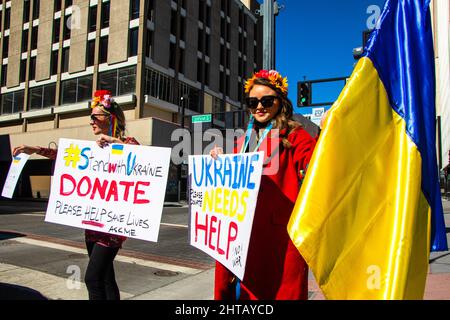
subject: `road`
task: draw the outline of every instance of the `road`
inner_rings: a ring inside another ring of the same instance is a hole
[[[24,203],[4,201],[0,201],[0,300],[7,284],[14,284],[37,290],[49,299],[61,299],[66,300],[87,299],[87,291],[83,283],[84,275],[88,260],[84,243],[83,230],[44,222],[45,202],[28,202]],[[172,205],[166,205],[163,210],[162,223],[157,243],[131,239],[127,240],[115,260],[116,276],[122,299],[137,300],[209,300],[213,298],[214,260],[188,244],[188,207],[176,207]],[[450,251],[431,253],[424,299],[450,299]],[[315,300],[324,299],[310,272],[309,283],[309,298]],[[448,240],[450,244],[450,201],[443,200]]]
[[[52,299],[84,299],[88,296],[83,283],[84,273],[88,260],[85,248],[83,230],[45,222],[46,202],[24,202],[0,201],[0,283],[13,283],[37,290]],[[123,299],[151,299],[155,298],[168,299],[176,298],[183,299],[212,299],[213,259],[189,244],[188,237],[188,208],[169,204],[164,207],[158,241],[157,243],[128,238],[115,261],[116,276]],[[201,277],[197,282],[205,281],[205,289],[198,293],[170,292],[170,284],[179,286],[190,277]],[[167,289],[165,293],[161,292],[162,288]],[[41,284],[44,277],[46,285]],[[29,274],[29,279],[23,276]]]

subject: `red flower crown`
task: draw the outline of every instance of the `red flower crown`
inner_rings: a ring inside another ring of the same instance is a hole
[[[113,106],[114,106],[111,91],[107,90],[98,90],[94,92],[94,97],[91,103],[91,108],[94,108],[98,106],[102,106],[106,111],[110,111]]]
[[[279,72],[278,72],[274,70],[260,70],[259,72],[255,73],[254,73],[253,77],[250,78],[246,81],[245,86],[245,93],[251,92],[250,91],[254,85],[254,83],[255,79],[260,78],[268,79],[271,83],[272,85],[278,89],[285,95],[287,95],[288,89],[288,84],[287,77],[282,77]]]

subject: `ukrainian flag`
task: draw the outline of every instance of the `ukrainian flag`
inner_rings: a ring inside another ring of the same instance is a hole
[[[373,31],[364,55],[359,61],[348,83],[331,109],[310,163],[309,169],[288,225],[288,231],[293,242],[307,262],[325,296],[330,299],[423,299],[430,248],[434,251],[447,250],[447,244],[440,191],[435,146],[435,88],[434,61],[429,0],[388,0],[381,15],[379,28]]]
[[[13,159],[13,163],[17,163],[16,164],[20,162],[21,158],[17,156],[14,156]]]
[[[114,155],[122,155],[123,153],[124,145],[122,144],[114,144],[116,145],[112,145],[111,153]]]

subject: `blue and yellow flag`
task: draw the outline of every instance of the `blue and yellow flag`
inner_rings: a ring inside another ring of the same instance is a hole
[[[113,144],[111,150],[111,154],[116,155],[121,155],[123,154],[124,146],[123,144]]]
[[[434,251],[447,250],[447,244],[440,191],[435,146],[435,88],[434,61],[429,0],[388,0],[381,15],[379,28],[373,31],[364,55],[359,61],[350,79],[330,111],[314,153],[304,182],[288,226],[289,235],[315,275],[316,281],[328,299],[423,299],[430,248]]]

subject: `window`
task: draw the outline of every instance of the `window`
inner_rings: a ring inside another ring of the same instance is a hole
[[[3,40],[3,58],[7,58],[9,53],[9,36],[5,36]]]
[[[54,0],[54,11],[55,13],[59,11],[61,11],[62,5],[62,0]]]
[[[25,82],[26,78],[26,67],[27,61],[26,59],[24,60],[20,60],[20,83]]]
[[[208,6],[206,8],[206,26],[210,28],[211,26],[211,8],[212,7]]]
[[[36,0],[34,1],[33,10],[33,20],[37,19],[39,18],[40,4],[40,0]]]
[[[205,63],[204,68],[204,84],[207,86],[209,86],[209,80],[210,76],[209,71],[209,63]]]
[[[222,43],[220,46],[220,65],[225,66],[225,47]]]
[[[205,41],[205,55],[209,56],[210,52],[210,35],[208,34],[206,34]]]
[[[92,96],[92,89],[93,75],[88,75],[90,76],[86,76],[78,78],[77,95],[77,102],[86,101],[90,100]]]
[[[225,78],[224,72],[221,71],[219,75],[219,91],[222,93],[224,93],[225,89],[224,82],[224,76]]]
[[[22,91],[17,91],[4,94],[2,94],[1,109],[1,114],[8,114],[17,113],[23,110],[24,93],[23,89]]]
[[[188,97],[188,99],[184,100],[183,101],[184,106],[191,110],[198,112],[200,111],[199,108],[199,90],[190,86],[185,83],[181,81],[179,81],[178,92],[177,101],[181,101],[180,100],[181,97]]]
[[[69,64],[70,47],[64,47],[62,51],[62,68],[61,72],[63,73],[68,72]]]
[[[222,17],[221,16],[220,31],[220,36],[225,39],[225,34],[226,20]]]
[[[7,72],[7,67],[8,65],[6,64],[4,65],[2,65],[1,81],[1,85],[2,87],[6,86]]]
[[[242,27],[243,25],[244,13],[242,7],[239,11],[239,26]]]
[[[204,23],[204,13],[205,1],[203,0],[199,0],[198,13],[198,20],[203,23]]]
[[[239,81],[238,80],[237,85],[238,101],[243,102],[243,96],[242,83],[243,82]]]
[[[174,10],[172,10],[172,14],[170,16],[170,33],[176,36],[177,34],[177,12]]]
[[[10,28],[10,20],[11,12],[11,8],[9,7],[10,8],[6,8],[5,13],[5,21],[4,30],[6,30]]]
[[[76,103],[80,102],[87,101],[91,99],[92,93],[92,82],[93,76],[91,75],[82,77],[68,80],[62,82],[61,87],[61,100],[63,105],[66,104]]]
[[[55,75],[57,74],[58,64],[58,50],[56,50],[51,52],[51,75]]]
[[[89,7],[89,32],[92,32],[96,30],[97,16],[97,5]]]
[[[58,43],[60,39],[60,25],[61,19],[59,18],[55,20],[54,21],[53,26],[52,43]]]
[[[154,0],[148,0],[148,13],[147,11],[148,16],[148,20],[153,21],[154,17]]]
[[[70,25],[72,21],[71,22],[72,16],[70,15],[65,17],[65,21],[63,29],[63,40],[67,40],[70,39],[71,33]]]
[[[101,38],[100,37],[100,42],[99,59],[99,63],[105,63],[107,62],[108,50],[108,37],[106,36]]]
[[[109,27],[110,11],[110,2],[102,2],[101,17],[101,28],[105,28]]]
[[[117,79],[118,73],[117,75],[117,70],[113,70],[109,71],[106,71],[99,74],[99,80],[98,89],[111,91],[113,96],[117,96]]]
[[[77,102],[77,79],[71,79],[69,80],[63,81],[61,84],[61,104],[63,105],[68,104],[72,104]]]
[[[153,31],[148,29],[147,30],[147,39],[145,49],[146,47],[146,56],[150,58],[153,58],[153,54],[152,50],[153,44]]]
[[[170,77],[152,69],[146,69],[145,89],[145,93],[151,96],[164,101],[171,102],[173,101],[173,78]]]
[[[243,44],[242,46],[243,40],[243,38],[242,33],[239,33],[238,42],[238,49],[241,53],[242,52]]]
[[[24,1],[23,14],[23,22],[25,23],[29,22],[30,18],[30,0],[26,0]]]
[[[134,28],[129,31],[129,52],[128,56],[131,57],[135,56],[137,55],[138,47],[138,32],[139,32],[138,28]]]
[[[177,34],[177,11],[173,10],[171,12],[171,34],[176,36]]]
[[[38,26],[34,26],[32,29],[31,42],[31,50],[33,50],[37,49],[38,35]]]
[[[199,58],[197,58],[197,80],[198,82],[202,82],[203,72],[203,60]]]
[[[95,39],[91,39],[93,40],[89,40],[87,44],[87,67],[92,66],[94,65],[95,53]]]
[[[130,21],[131,20],[133,20],[139,18],[140,6],[140,0],[131,0]]]
[[[197,50],[201,52],[203,52],[203,31],[202,29],[198,29],[198,41]]]
[[[72,6],[72,2],[74,1],[70,0],[65,0],[65,8],[67,8],[71,6]]]
[[[28,50],[28,42],[29,30],[27,29],[28,30],[23,30],[22,35],[22,48],[21,52],[27,52]]]
[[[29,110],[37,110],[53,106],[55,103],[56,84],[52,83],[43,86],[35,87],[29,89],[29,101],[28,106]]]
[[[98,88],[104,90],[110,90],[113,96],[117,96],[135,92],[136,82],[136,66],[119,69],[112,70],[110,71],[106,71],[99,74],[99,79]]]
[[[179,49],[179,54],[178,58],[179,58],[178,72],[182,73],[183,75],[184,73],[184,65],[185,67],[184,60],[185,60],[184,57],[185,56],[184,53],[184,49],[179,48],[181,49]]]
[[[30,58],[29,75],[29,80],[35,80],[36,64],[36,56]]]
[[[185,41],[186,37],[186,18],[181,16],[180,19],[180,40]]]
[[[225,3],[230,0],[221,0],[221,12],[222,10],[225,14],[226,10],[226,6]]]
[[[170,47],[169,66],[170,68],[175,70],[175,66],[176,60],[175,62],[176,52],[176,47],[174,43],[170,43]]]
[[[136,67],[132,66],[134,67],[123,68],[118,70],[119,80],[118,87],[118,91],[117,95],[121,95],[129,93],[133,93],[135,92],[136,82]]]

